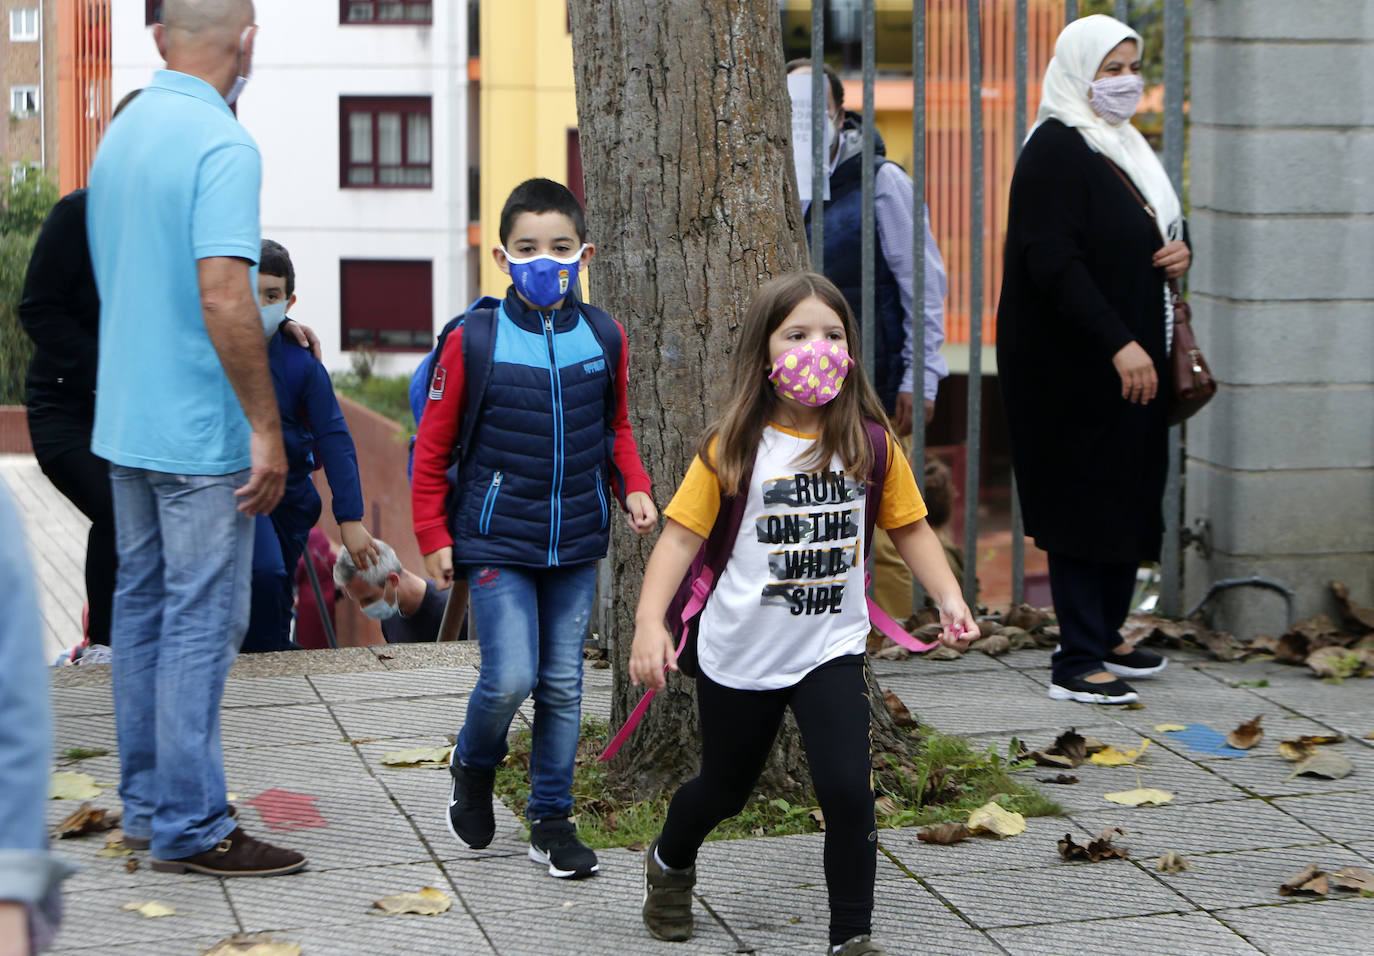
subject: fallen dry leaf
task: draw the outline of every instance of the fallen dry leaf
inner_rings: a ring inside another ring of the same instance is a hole
[[[122,844],[112,844],[106,846],[96,853],[96,856],[102,858],[120,858],[132,855],[132,850]]]
[[[893,719],[895,725],[899,727],[909,727],[915,725],[908,708],[904,705],[899,696],[890,690],[884,690],[884,702]]]
[[[100,795],[101,791],[90,774],[72,771],[58,771],[51,774],[49,792],[50,799],[89,800]]]
[[[1360,867],[1346,866],[1330,875],[1329,880],[1331,887],[1338,889],[1349,890],[1364,893],[1374,893],[1374,872]]]
[[[118,810],[96,809],[88,801],[56,825],[52,834],[59,839],[67,839],[91,833],[111,830],[118,826],[122,813]]]
[[[450,910],[452,900],[440,890],[430,887],[425,887],[417,892],[396,894],[374,901],[373,905],[388,915],[412,914],[423,915],[438,915]]]
[[[1038,782],[1050,784],[1058,784],[1065,785],[1076,784],[1080,781],[1076,776],[1064,774],[1059,774],[1053,777],[1037,778]]]
[[[1139,750],[1120,750],[1112,746],[1107,746],[1102,750],[1091,755],[1089,759],[1092,763],[1104,766],[1118,766],[1133,765],[1137,762],[1149,745],[1149,739],[1142,739]]]
[[[893,815],[897,810],[895,802],[891,797],[885,795],[875,799],[875,810],[880,816],[887,817]]]
[[[1070,769],[1075,768],[1087,758],[1088,750],[1085,738],[1075,732],[1073,727],[1058,736],[1050,747],[1032,752],[1026,756],[1043,766],[1062,767]]]
[[[1128,859],[1128,850],[1124,847],[1118,847],[1113,844],[1114,835],[1124,835],[1124,831],[1117,827],[1110,827],[1103,830],[1097,839],[1091,840],[1085,845],[1076,844],[1071,834],[1065,834],[1064,838],[1058,841],[1059,852],[1063,861],[1084,860],[1090,862],[1098,862],[1102,860],[1115,858]]]
[[[1174,794],[1157,788],[1139,788],[1131,790],[1104,794],[1104,798],[1112,802],[1128,806],[1140,806],[1150,804],[1156,805],[1166,803],[1173,799]]]
[[[1333,581],[1330,586],[1331,590],[1337,601],[1344,619],[1347,624],[1356,629],[1367,631],[1374,631],[1374,608],[1362,606],[1354,603],[1350,598],[1348,589],[1340,582]]]
[[[922,655],[924,659],[929,660],[941,661],[962,659],[963,653],[952,647],[946,645],[942,645]]]
[[[125,861],[124,868],[127,873],[132,873],[138,870],[139,866],[139,860],[136,858],[131,858]]]
[[[1299,775],[1317,776],[1329,779],[1340,779],[1350,774],[1354,768],[1353,763],[1344,755],[1334,751],[1319,751],[1297,763],[1287,780]]]
[[[1279,895],[1314,895],[1323,896],[1327,894],[1329,889],[1326,874],[1319,869],[1317,863],[1311,863],[1300,872],[1283,883],[1278,889]]]
[[[1338,743],[1347,739],[1345,734],[1337,735],[1307,735],[1282,741],[1277,746],[1278,754],[1290,761],[1299,761],[1315,753],[1318,746]]]
[[[171,916],[176,914],[176,909],[156,901],[151,901],[145,903],[131,902],[121,905],[121,910],[137,912],[145,918],[155,918]]]
[[[1182,855],[1175,851],[1171,851],[1161,856],[1156,862],[1156,871],[1166,873],[1177,873],[1191,868],[1189,863]]]
[[[1000,633],[995,633],[971,642],[968,649],[979,651],[989,656],[999,656],[1008,652],[1012,649],[1010,638]]]
[[[1229,733],[1225,742],[1230,746],[1238,749],[1247,750],[1257,745],[1264,735],[1261,726],[1262,715],[1258,715],[1250,721],[1242,723]]]
[[[934,844],[946,845],[959,842],[970,837],[973,833],[968,826],[960,822],[952,822],[925,827],[917,832],[917,839],[921,841]]]
[[[1337,646],[1326,646],[1313,651],[1306,659],[1306,663],[1316,677],[1342,679],[1367,676],[1370,669],[1369,656],[1364,649],[1352,650]]]
[[[818,808],[813,808],[808,812],[808,816],[815,822],[821,831],[825,831],[826,827],[823,811]]]
[[[416,747],[384,754],[381,761],[383,765],[393,767],[440,768],[447,768],[450,755],[453,749],[450,745],[446,747]]]
[[[1155,724],[1153,729],[1157,732],[1178,732],[1187,730],[1186,725],[1174,723]]]
[[[301,945],[275,941],[267,932],[260,934],[236,934],[218,942],[211,948],[202,951],[201,956],[300,956],[302,949]]]
[[[104,842],[106,846],[124,843],[124,831],[118,827],[105,834]]]
[[[1030,631],[1038,627],[1050,618],[1050,614],[1043,610],[1039,610],[1025,604],[1012,606],[1003,617],[1003,626],[1019,628],[1025,631]]]
[[[1026,831],[1025,817],[1020,813],[1009,811],[994,802],[990,802],[971,812],[967,827],[974,833],[988,832],[999,837],[1013,836]]]

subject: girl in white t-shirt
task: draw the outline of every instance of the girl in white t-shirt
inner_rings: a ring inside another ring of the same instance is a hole
[[[819,274],[797,273],[772,280],[757,290],[748,310],[729,372],[730,392],[720,419],[710,428],[665,515],[668,520],[646,567],[629,666],[633,681],[662,689],[667,669],[677,669],[674,643],[664,623],[668,605],[722,509],[722,497],[746,495],[744,517],[725,568],[699,619],[697,688],[703,751],[700,775],[675,792],[662,832],[646,852],[643,918],[652,936],[683,941],[692,934],[691,896],[697,851],[714,826],[743,809],[771,748],[785,708],[791,708],[801,732],[826,825],[824,863],[829,894],[831,951],[849,956],[887,952],[870,938],[876,843],[864,653],[869,626],[864,583],[864,508],[877,508],[876,525],[887,529],[898,551],[938,605],[946,644],[974,638],[979,633],[926,514],[911,468],[887,435],[887,468],[881,502],[867,502],[864,489],[876,457],[865,421],[888,422],[866,375],[846,350],[859,340],[852,313],[839,289]]]

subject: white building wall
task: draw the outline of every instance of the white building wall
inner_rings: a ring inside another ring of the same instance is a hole
[[[314,329],[322,341],[325,365],[332,370],[347,370],[351,353],[342,351],[340,339],[340,259],[427,259],[432,261],[435,331],[476,297],[469,280],[467,169],[470,165],[466,4],[435,0],[432,26],[339,24],[339,0],[258,0],[256,44],[252,77],[238,104],[238,116],[261,148],[264,175],[260,209],[264,236],[281,242],[290,252],[296,269],[298,304],[291,314]],[[340,189],[339,97],[352,96],[427,95],[432,98],[432,189]],[[163,67],[140,5],[122,0],[114,5],[112,73],[115,103],[128,91],[145,85],[153,70]],[[375,369],[380,374],[409,373],[421,353],[381,353]]]

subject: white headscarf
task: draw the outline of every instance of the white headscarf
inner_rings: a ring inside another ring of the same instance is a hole
[[[1067,126],[1076,128],[1090,147],[1109,158],[1126,173],[1155,211],[1161,231],[1167,239],[1176,239],[1182,236],[1182,214],[1181,203],[1160,161],[1143,136],[1128,120],[1114,125],[1096,114],[1089,104],[1091,83],[1103,60],[1114,47],[1128,39],[1136,41],[1139,56],[1143,56],[1143,42],[1139,34],[1124,23],[1106,15],[1090,15],[1068,24],[1060,34],[1044,78],[1041,101],[1032,132],[1048,119],[1056,119]]]

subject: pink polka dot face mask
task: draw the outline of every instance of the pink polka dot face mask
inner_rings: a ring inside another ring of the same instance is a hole
[[[794,347],[779,355],[773,364],[769,377],[778,393],[809,407],[821,407],[837,396],[854,361],[842,344],[833,341],[815,340]]]

